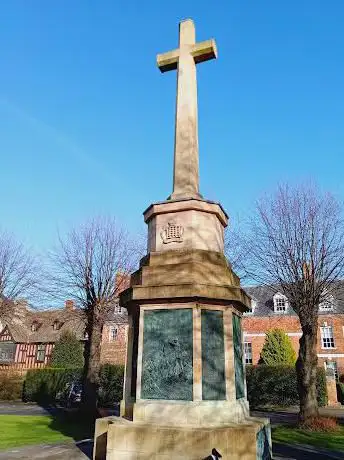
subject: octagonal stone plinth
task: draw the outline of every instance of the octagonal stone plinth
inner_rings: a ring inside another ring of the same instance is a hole
[[[144,213],[144,217],[145,221],[148,225],[148,252],[171,250],[190,249],[199,249],[212,251],[223,252],[224,229],[227,225],[228,217],[220,204],[209,201],[200,199],[182,199],[178,200],[171,200],[164,202],[152,204]]]
[[[202,460],[208,458],[214,448],[220,454],[224,460],[271,460],[271,435],[267,419],[249,418],[239,425],[235,423],[204,427],[194,426],[162,426],[158,424],[145,424],[129,422],[124,419],[108,418],[97,420],[96,424],[94,460],[102,460],[106,451],[106,460]],[[105,434],[108,442],[104,445],[105,435]]]

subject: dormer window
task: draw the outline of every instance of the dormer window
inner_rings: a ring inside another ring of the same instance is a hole
[[[254,314],[254,312],[256,308],[257,302],[256,300],[252,298],[251,301],[251,310],[250,310],[246,312],[245,311],[245,315],[249,315]]]
[[[39,327],[39,323],[36,321],[34,321],[31,325],[31,330],[32,332],[36,332],[37,331]]]
[[[333,310],[334,303],[334,299],[333,295],[327,295],[319,305],[319,311],[329,311]]]
[[[114,312],[116,313],[120,313],[122,312],[122,308],[119,303],[120,302],[117,302],[114,308]]]
[[[61,328],[62,324],[60,321],[56,320],[55,322],[54,320],[53,326],[53,330],[57,331],[58,330]]]
[[[274,310],[275,313],[286,313],[288,309],[288,300],[286,296],[280,293],[276,293],[273,298]]]

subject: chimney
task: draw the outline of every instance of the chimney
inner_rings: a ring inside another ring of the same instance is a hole
[[[24,309],[24,310],[29,309],[29,304],[27,300],[23,298],[19,298],[14,301],[15,305],[19,308]]]
[[[72,300],[66,300],[65,303],[65,309],[68,311],[73,311],[75,307],[74,306],[74,301]]]

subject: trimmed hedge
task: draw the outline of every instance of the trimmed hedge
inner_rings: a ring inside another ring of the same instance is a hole
[[[24,377],[21,374],[13,371],[7,370],[0,370],[0,400],[17,400],[22,398],[23,386]]]
[[[99,378],[98,400],[98,404],[102,407],[107,407],[113,405],[114,402],[119,402],[122,398],[123,393],[123,389],[124,365],[118,365],[104,364],[101,368]]]
[[[43,404],[53,404],[56,400],[56,395],[65,391],[67,385],[76,381],[81,381],[82,377],[82,368],[69,369],[55,368],[44,368],[42,369],[33,369],[28,371],[26,375],[26,379],[24,383],[23,398],[24,401],[34,401]],[[124,366],[105,364],[101,366],[98,391],[99,405],[104,406],[110,406],[122,399],[123,385]]]
[[[246,374],[248,399],[252,408],[268,406],[290,406],[299,404],[299,399],[297,389],[296,371],[294,366],[277,365],[279,366],[256,365],[258,366],[246,366]],[[327,395],[325,369],[321,368],[317,368],[317,382],[318,402],[319,406],[325,406],[327,403]]]
[[[338,382],[337,385],[337,398],[339,402],[343,405],[344,405],[344,383],[340,382]]]
[[[28,370],[24,384],[23,397],[23,401],[34,401],[39,403],[48,404],[55,402],[57,393],[63,392],[68,384],[74,381],[81,380],[82,372],[81,368],[70,369],[56,368],[43,368],[41,369],[34,369]]]

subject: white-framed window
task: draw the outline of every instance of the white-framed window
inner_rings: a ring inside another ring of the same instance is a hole
[[[251,364],[253,363],[252,352],[252,343],[250,342],[244,342],[244,348],[245,364]]]
[[[321,328],[320,326],[321,338],[322,348],[327,348],[325,349],[331,348],[335,348],[334,338],[333,331],[333,327],[329,326],[325,323]]]
[[[276,293],[273,298],[274,308],[274,312],[277,313],[286,313],[288,309],[288,300],[286,296],[280,293]]]
[[[332,371],[335,377],[336,381],[338,381],[338,372],[337,363],[336,361],[328,360],[326,361],[325,362],[325,370],[328,371]]]
[[[248,311],[243,314],[247,315],[250,315],[254,313],[257,303],[257,301],[256,300],[252,298],[251,301],[251,310]]]
[[[44,362],[46,353],[46,345],[44,344],[38,344],[37,346],[36,357],[36,361],[39,362]]]
[[[53,324],[53,330],[59,330],[61,328],[62,324],[60,321],[56,320],[55,320]]]
[[[329,311],[333,310],[334,303],[334,299],[333,295],[328,295],[319,305],[319,311]]]
[[[114,310],[115,313],[120,313],[122,312],[122,308],[119,303],[120,302],[116,303]]]
[[[115,341],[117,339],[118,335],[118,328],[115,326],[111,326],[110,329],[110,338],[109,336],[110,341]]]

